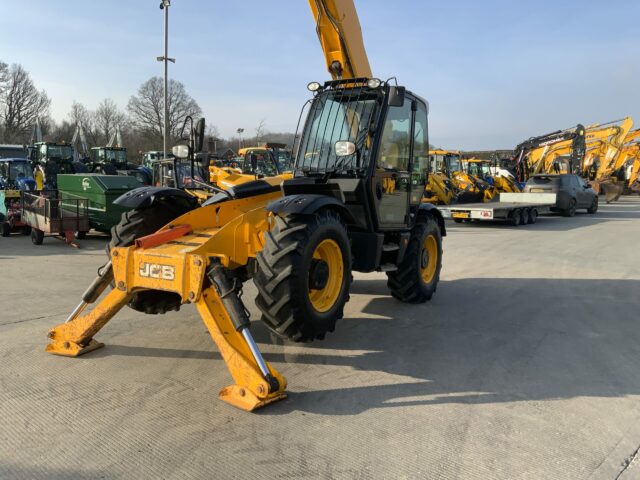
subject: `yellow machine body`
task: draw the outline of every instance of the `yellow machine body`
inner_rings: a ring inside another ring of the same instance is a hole
[[[114,288],[87,314],[53,328],[48,334],[51,341],[46,350],[50,353],[69,356],[77,356],[103,346],[92,338],[130,299],[133,293],[142,289],[150,289],[176,293],[181,297],[183,303],[194,303],[226,363],[235,384],[220,391],[221,399],[239,408],[249,411],[284,397],[286,381],[276,370],[269,366],[270,372],[279,382],[280,390],[270,392],[269,387],[257,366],[243,338],[233,327],[230,316],[222,303],[221,292],[205,281],[207,268],[216,257],[224,267],[232,270],[248,263],[263,246],[263,233],[269,229],[269,220],[265,205],[282,195],[278,192],[249,198],[229,201],[221,204],[197,208],[176,219],[171,225],[190,225],[192,232],[175,240],[151,248],[125,247],[111,250]],[[166,226],[161,231],[172,227]]]
[[[220,268],[233,271],[247,266],[264,245],[264,234],[274,226],[266,205],[283,194],[276,191],[197,208],[175,219],[156,233],[140,240],[181,232],[179,237],[149,246],[144,245],[113,248],[110,253],[111,259],[101,274],[83,295],[83,299],[66,321],[50,330],[47,353],[74,357],[103,346],[93,338],[106,323],[138,293],[144,290],[157,290],[179,295],[181,302],[194,304],[218,347],[235,383],[219,392],[221,399],[239,408],[249,411],[285,397],[286,380],[262,358],[247,329],[237,327],[229,307],[230,290],[225,292],[212,280],[211,271]],[[328,70],[334,80],[339,78],[372,77],[353,0],[309,0]],[[242,175],[232,170],[214,170],[218,187],[231,186],[255,179],[255,175]],[[266,182],[277,185],[284,177],[263,177]],[[95,304],[89,312],[84,313],[90,304]],[[105,294],[111,283],[114,288]],[[188,192],[199,197],[198,192]]]

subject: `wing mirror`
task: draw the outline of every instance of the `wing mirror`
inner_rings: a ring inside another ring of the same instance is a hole
[[[405,91],[405,87],[395,86],[389,87],[388,102],[388,106],[398,107],[402,107],[404,104]]]
[[[195,139],[194,152],[201,152],[203,148],[204,137],[205,131],[205,118],[200,118],[197,122],[195,128]]]
[[[356,152],[356,146],[354,142],[348,141],[337,141],[334,146],[335,155],[339,157],[347,156],[352,155]]]

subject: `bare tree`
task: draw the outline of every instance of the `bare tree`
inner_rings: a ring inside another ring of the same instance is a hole
[[[0,117],[3,124],[5,141],[22,143],[27,142],[35,119],[40,116],[47,116],[51,102],[44,90],[38,92],[28,72],[21,65],[15,64],[8,69],[8,76],[0,102]]]
[[[106,145],[115,129],[117,125],[123,127],[126,121],[126,116],[123,112],[119,110],[115,102],[111,99],[107,98],[100,103],[94,114],[94,119],[96,132],[100,143]]]
[[[258,125],[255,130],[256,133],[255,138],[256,143],[259,143],[263,141],[263,138],[266,132],[265,127],[266,123],[265,119],[261,119]]]
[[[68,119],[74,130],[78,124],[82,124],[88,144],[94,146],[99,145],[99,137],[95,127],[95,114],[87,109],[84,105],[76,101],[72,103],[71,109],[68,115]]]
[[[2,98],[6,88],[9,76],[9,69],[7,64],[1,61],[0,62],[0,99]]]
[[[137,95],[131,97],[126,107],[136,128],[157,138],[162,138],[163,126],[164,99],[163,94],[163,80],[159,77],[153,77],[140,86]],[[188,95],[182,83],[175,80],[170,80],[168,88],[169,138],[175,139],[180,133],[185,118],[188,114],[194,117],[201,116],[201,110],[196,101]]]

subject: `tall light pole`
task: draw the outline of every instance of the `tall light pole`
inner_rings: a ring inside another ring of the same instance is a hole
[[[164,106],[163,121],[164,125],[163,132],[163,159],[166,159],[168,148],[169,115],[168,110],[168,62],[175,63],[175,58],[168,58],[168,18],[169,8],[171,4],[171,0],[161,0],[160,9],[164,11],[164,56],[157,57],[157,60],[164,62]]]
[[[244,132],[244,128],[239,128],[238,127],[237,132],[239,136],[238,145],[238,149],[239,151],[242,147],[242,133]]]

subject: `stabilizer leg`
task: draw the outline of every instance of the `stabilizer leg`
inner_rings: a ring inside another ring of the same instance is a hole
[[[215,343],[220,351],[235,384],[225,388],[219,394],[220,399],[242,410],[251,411],[273,402],[286,398],[286,380],[272,367],[264,361],[251,336],[248,327],[238,329],[234,324],[218,292],[214,287],[210,286],[204,290],[196,306]],[[268,369],[269,374],[265,376],[261,370],[261,364]]]
[[[52,354],[75,357],[104,346],[91,338],[129,301],[130,296],[126,291],[116,288],[109,293],[87,314],[79,317],[87,305],[94,302],[106,288],[113,278],[113,274],[110,262],[83,295],[82,301],[74,310],[65,323],[58,325],[49,331],[48,336],[51,341],[47,346],[45,351]]]

